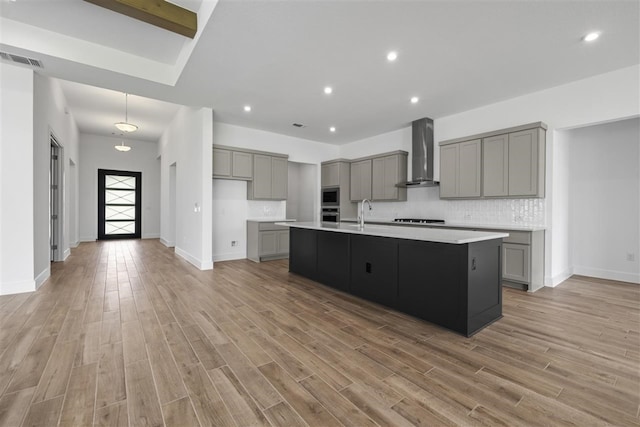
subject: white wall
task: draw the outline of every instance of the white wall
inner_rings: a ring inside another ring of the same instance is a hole
[[[575,274],[640,283],[640,264],[637,259],[640,252],[640,119],[636,118],[611,123],[574,129],[564,132],[565,138],[560,145],[567,145],[569,172],[569,211],[571,264]],[[627,260],[629,253],[633,261]]]
[[[97,239],[98,173],[98,169],[105,169],[138,172],[142,172],[142,204],[141,208],[142,218],[142,238],[160,238],[160,165],[157,159],[158,144],[154,142],[127,139],[125,143],[133,148],[127,152],[122,152],[115,150],[114,146],[121,144],[122,140],[118,138],[81,133],[80,137],[79,188],[80,192],[79,207],[79,229],[81,241],[93,241]]]
[[[633,117],[640,115],[640,65],[626,68],[552,88],[434,120],[435,145],[440,141],[542,120],[548,125],[547,140],[546,200],[543,202],[545,213],[532,219],[536,222],[545,221],[547,228],[545,235],[545,284],[553,286],[565,279],[570,267],[568,263],[568,218],[566,214],[562,194],[558,197],[554,194],[556,179],[559,184],[559,191],[566,187],[565,165],[556,163],[553,156],[558,155],[558,161],[563,162],[562,152],[557,153],[554,143],[556,130]],[[373,152],[399,150],[410,151],[406,140],[410,137],[410,128],[355,142],[341,147],[339,157],[359,157]],[[409,201],[423,203],[436,200],[428,190],[409,189]],[[479,205],[474,208],[476,215],[489,216],[494,205],[478,201]],[[439,178],[439,150],[435,149],[434,162],[435,177]],[[506,214],[501,209],[509,207],[503,204],[495,214],[499,216]],[[451,202],[463,207],[463,202]],[[410,203],[406,209],[413,209]]]
[[[33,121],[34,75],[30,69],[15,66],[0,62],[0,242],[0,295],[14,293],[34,291],[36,287],[34,277],[33,190],[33,139],[34,125]]]
[[[246,258],[246,219],[268,218],[283,219],[286,215],[286,202],[270,201],[246,201],[246,182],[215,179],[213,183],[213,214],[212,218],[213,238],[213,253],[215,261]],[[215,144],[277,153],[288,154],[290,162],[318,165],[323,161],[338,157],[339,148],[334,145],[315,142],[289,136],[222,123],[215,122],[213,128],[213,139]],[[313,171],[314,177],[307,177],[313,184],[308,198],[314,202],[310,209],[319,216],[319,204],[320,170],[319,166]],[[231,247],[231,241],[237,241],[239,246]]]
[[[69,175],[68,171],[70,160],[78,164],[78,142],[79,136],[77,126],[72,115],[67,113],[66,101],[60,85],[57,80],[35,73],[34,84],[34,137],[33,141],[34,149],[33,157],[34,167],[34,269],[37,287],[50,275],[50,172],[50,135],[53,134],[62,148],[62,157],[59,161],[62,172],[62,192],[63,201],[60,206],[62,211],[62,231],[59,235],[59,255],[57,261],[65,260],[70,254],[70,228],[74,228],[76,224],[70,224],[69,202],[70,196],[69,192],[78,187],[71,183],[73,178]]]
[[[286,218],[295,219],[298,221],[313,221],[319,218],[319,214],[313,209],[317,204],[317,199],[319,196],[313,189],[319,185],[316,179],[319,167],[319,165],[292,162],[288,162],[288,195],[286,203]]]
[[[175,244],[175,252],[200,269],[209,269],[213,268],[212,251],[212,219],[212,157],[211,153],[213,125],[213,113],[211,109],[201,108],[181,107],[178,112],[161,137],[159,144],[159,152],[161,159],[161,242],[169,243],[173,234],[171,230],[170,183],[170,166],[175,163],[176,167]]]

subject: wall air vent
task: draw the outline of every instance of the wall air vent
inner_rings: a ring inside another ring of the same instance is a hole
[[[0,52],[0,57],[1,59],[25,65],[39,68],[43,68],[42,61],[17,55],[11,54],[4,52]]]
[[[307,126],[299,123],[294,123],[291,125],[298,128],[303,128]]]

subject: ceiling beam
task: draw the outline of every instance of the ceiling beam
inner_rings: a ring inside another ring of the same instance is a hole
[[[84,0],[122,14],[182,35],[187,37],[194,38],[197,31],[197,14],[191,11],[164,0]]]

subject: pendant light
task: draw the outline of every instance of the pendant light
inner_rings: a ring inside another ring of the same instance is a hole
[[[125,121],[123,122],[119,122],[115,123],[116,128],[123,132],[127,132],[128,133],[136,131],[139,127],[135,125],[128,122],[128,95],[129,94],[125,93]]]
[[[123,139],[121,145],[115,145],[114,148],[119,151],[123,152],[127,152],[131,150],[131,146],[129,146],[125,145],[125,143]]]

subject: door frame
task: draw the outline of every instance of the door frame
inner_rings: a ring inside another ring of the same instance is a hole
[[[137,239],[141,238],[142,212],[141,206],[142,193],[141,172],[114,170],[102,169],[98,169],[98,240],[129,239]],[[113,175],[134,177],[136,181],[135,198],[135,232],[131,234],[113,234],[109,235],[105,234],[105,179],[106,175]]]

